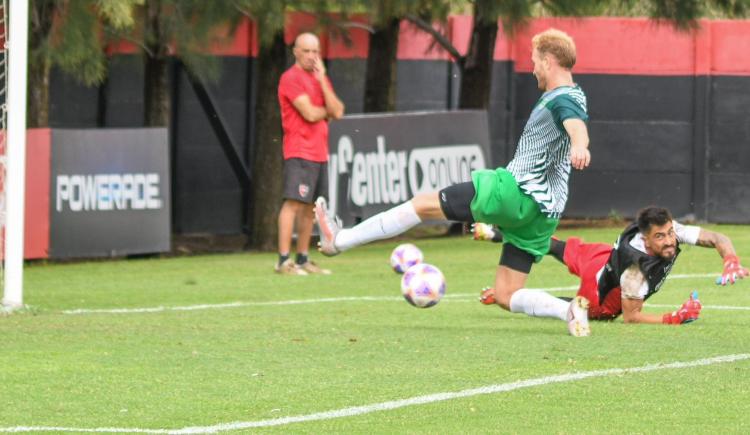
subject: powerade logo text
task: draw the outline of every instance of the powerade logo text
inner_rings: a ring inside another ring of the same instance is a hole
[[[332,181],[337,175],[350,173],[349,191],[351,200],[357,206],[380,204],[398,204],[419,193],[437,191],[450,185],[471,180],[471,171],[486,168],[482,148],[475,144],[416,148],[410,151],[387,151],[384,136],[377,136],[377,150],[369,152],[356,152],[350,136],[343,135],[338,140],[336,154],[331,155],[329,169]]]
[[[122,173],[124,174],[58,175],[56,179],[56,209],[58,213],[67,210],[75,212],[88,211],[131,210],[144,210],[161,209],[163,204],[160,195],[160,177],[158,173]]]

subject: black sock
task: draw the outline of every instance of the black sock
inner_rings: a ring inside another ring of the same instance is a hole
[[[280,265],[284,263],[285,261],[289,259],[289,254],[279,254],[279,260],[278,264]]]
[[[564,254],[566,242],[553,238],[552,237],[550,246],[549,255],[551,255],[559,261],[564,264]]]
[[[296,264],[301,265],[302,265],[308,262],[308,255],[306,254],[297,253],[296,256]]]

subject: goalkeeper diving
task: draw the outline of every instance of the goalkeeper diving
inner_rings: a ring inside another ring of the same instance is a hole
[[[680,244],[684,244],[715,248],[722,259],[724,268],[716,283],[721,285],[734,284],[737,280],[748,276],[748,269],[742,266],[731,241],[726,235],[696,226],[683,225],[673,219],[668,209],[650,206],[639,211],[635,222],[627,226],[613,246],[601,243],[584,243],[580,238],[572,237],[564,241],[552,238],[549,254],[567,266],[569,271],[580,278],[580,286],[576,296],[588,299],[588,320],[611,320],[622,315],[624,323],[657,323],[673,325],[685,324],[698,319],[702,307],[695,291],[677,310],[661,314],[643,313],[643,303],[659,291],[681,251]],[[511,312],[524,312],[530,316],[559,318],[564,321],[570,318],[567,314],[570,305],[566,300],[538,290],[520,289],[514,296]],[[489,225],[477,223],[473,226],[474,239],[502,242],[502,234]],[[484,288],[479,301],[486,305],[495,304],[493,288]]]

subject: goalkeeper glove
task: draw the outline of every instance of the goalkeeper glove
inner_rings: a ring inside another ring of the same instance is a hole
[[[490,241],[498,243],[503,241],[503,237],[501,232],[496,228],[492,225],[479,222],[476,222],[471,225],[471,229],[473,236],[474,240],[486,241]]]
[[[721,285],[725,285],[728,283],[734,284],[737,280],[745,277],[749,275],[748,269],[741,266],[739,258],[733,254],[724,256],[724,269],[721,276],[717,277],[716,284]]]
[[[690,296],[689,300],[682,305],[679,310],[669,313],[663,315],[662,323],[667,324],[682,324],[689,323],[698,319],[702,307],[697,295],[697,291],[693,291]]]
[[[491,305],[495,304],[494,293],[494,289],[490,287],[484,287],[481,294],[479,299],[481,303],[487,305]]]

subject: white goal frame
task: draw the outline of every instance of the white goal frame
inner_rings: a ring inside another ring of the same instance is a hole
[[[1,303],[8,309],[15,309],[23,307],[24,222],[25,206],[26,121],[27,62],[28,58],[28,0],[10,0],[10,8],[5,10],[8,17],[7,26],[5,30],[7,53],[8,84],[6,97],[7,117],[6,177],[5,182],[6,208],[4,266],[4,295]]]

